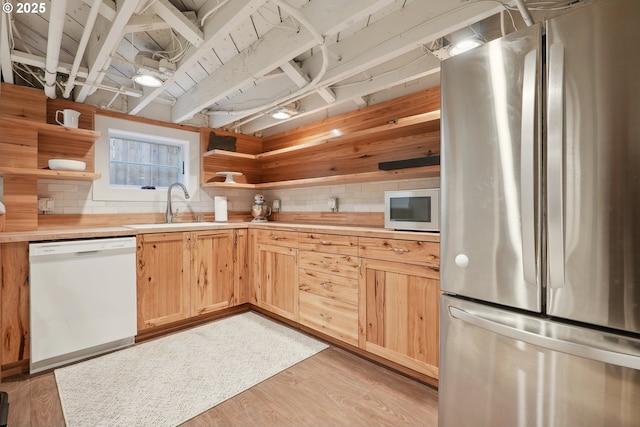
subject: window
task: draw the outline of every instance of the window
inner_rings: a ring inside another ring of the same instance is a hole
[[[110,130],[109,137],[109,186],[119,186],[140,188],[145,187],[167,187],[173,183],[184,181],[183,143],[153,136]]]
[[[180,182],[186,186],[191,196],[189,203],[199,202],[200,133],[196,131],[118,118],[97,114],[95,121],[95,129],[102,134],[95,142],[95,171],[102,176],[92,183],[92,197],[94,201],[152,202],[166,204],[167,188],[171,183]],[[145,205],[137,206],[144,211]]]

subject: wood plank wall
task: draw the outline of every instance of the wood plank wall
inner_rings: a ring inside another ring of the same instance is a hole
[[[288,147],[316,140],[333,138],[333,129],[339,129],[345,134],[384,125],[390,121],[398,118],[411,116],[440,109],[440,87],[436,87],[405,96],[332,117],[271,136],[263,138],[263,148],[265,152]]]

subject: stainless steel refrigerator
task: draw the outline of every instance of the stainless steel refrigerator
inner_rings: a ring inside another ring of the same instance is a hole
[[[441,289],[439,425],[444,426],[640,426],[640,46],[640,0],[603,0],[519,31],[442,62],[441,73],[442,112]]]

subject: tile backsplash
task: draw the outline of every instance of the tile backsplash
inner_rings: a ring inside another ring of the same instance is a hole
[[[178,208],[181,212],[214,212],[214,196],[227,196],[229,209],[233,212],[248,212],[253,202],[254,194],[262,193],[270,206],[275,198],[281,200],[281,212],[329,212],[328,200],[332,197],[338,198],[338,208],[340,212],[384,212],[384,191],[389,190],[439,187],[439,178],[418,179],[310,187],[304,188],[269,190],[264,191],[241,189],[237,190],[227,189],[206,188],[199,191],[199,196],[185,202],[177,191],[172,198],[173,206]],[[38,183],[38,198],[54,198],[54,214],[97,214],[152,213],[164,212],[167,202],[96,201],[92,200],[92,183],[81,181],[65,181],[40,179]]]

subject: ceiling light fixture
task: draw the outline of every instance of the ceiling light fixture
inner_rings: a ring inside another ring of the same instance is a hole
[[[141,72],[142,73],[136,74],[133,78],[134,82],[142,86],[156,88],[161,86],[163,82],[158,78],[152,75]]]
[[[452,45],[449,49],[449,55],[454,56],[462,53],[484,44],[482,41],[476,38],[467,38],[469,39],[464,39],[457,42]]]
[[[283,120],[291,118],[294,115],[298,114],[298,111],[294,109],[282,107],[278,107],[270,112],[269,114],[272,118],[280,120]]]

